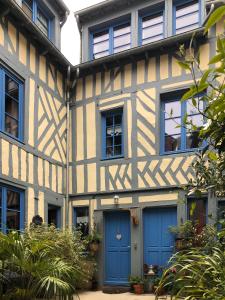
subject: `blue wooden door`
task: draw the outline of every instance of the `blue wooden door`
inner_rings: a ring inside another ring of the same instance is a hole
[[[168,227],[177,225],[177,210],[174,206],[170,208],[149,208],[144,211],[144,263],[151,265],[157,265],[161,267],[165,267],[174,250],[174,235],[169,232]]]
[[[110,212],[105,214],[105,284],[112,285],[124,285],[128,284],[128,278],[130,274],[130,216],[129,212],[123,212]]]

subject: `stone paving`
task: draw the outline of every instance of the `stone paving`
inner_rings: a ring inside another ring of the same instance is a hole
[[[74,300],[83,300],[155,300],[155,296],[153,295],[147,294],[139,295],[135,295],[131,293],[112,294],[106,294],[101,292],[103,291],[98,291],[96,292],[83,292],[79,294],[79,298],[77,297],[74,298]],[[167,299],[169,298],[163,297],[159,299]]]

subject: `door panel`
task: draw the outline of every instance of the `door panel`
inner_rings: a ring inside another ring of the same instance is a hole
[[[162,267],[166,265],[173,252],[174,246],[174,236],[169,232],[168,227],[177,225],[177,209],[174,207],[170,208],[149,208],[144,211],[144,263],[154,265],[162,266]]]
[[[130,274],[130,217],[129,212],[110,212],[105,214],[105,284],[116,284],[128,284],[128,278]]]

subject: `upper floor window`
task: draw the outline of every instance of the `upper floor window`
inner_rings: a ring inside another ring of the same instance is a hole
[[[199,1],[194,1],[190,0],[192,1],[184,1],[180,3],[182,4],[177,3],[174,8],[175,12],[175,24],[174,33],[177,34],[193,30],[199,27],[200,17],[200,8]]]
[[[196,99],[198,108],[196,108],[192,105],[192,101],[191,99],[184,102],[180,102],[180,98],[175,97],[171,99],[171,96],[169,100],[165,99],[162,104],[162,137],[161,142],[162,152],[184,151],[192,149],[199,148],[202,142],[199,137],[199,131],[202,126],[204,122],[203,117],[200,113],[203,109],[203,101],[200,99]],[[184,118],[187,118],[188,125],[182,125]]]
[[[76,228],[76,229],[80,231],[83,237],[87,236],[89,233],[89,207],[85,206],[86,207],[78,207],[74,208],[74,224]]]
[[[106,159],[121,157],[123,154],[123,113],[122,109],[118,109],[110,112],[104,113],[102,116],[102,146],[103,158]]]
[[[61,226],[61,207],[53,205],[50,205],[49,203],[48,208],[48,225],[53,225],[57,228],[60,228]]]
[[[9,72],[2,68],[0,68],[0,104],[1,116],[0,129],[6,133],[16,138],[21,140],[23,137],[23,126],[22,122],[23,116],[23,83]]]
[[[130,49],[131,45],[131,27],[129,22],[118,25],[112,26],[100,31],[92,33],[92,57],[95,59],[108,55],[129,49]]]
[[[4,186],[0,186],[0,230],[5,233],[6,233],[10,230],[23,230],[24,226],[24,193],[21,191],[17,189],[9,187]]]
[[[33,21],[40,29],[46,36],[50,37],[50,18],[48,15],[39,4],[37,0],[22,0],[22,7],[24,11]]]
[[[154,14],[149,15],[141,18],[141,43],[142,45],[160,40],[164,38],[164,18],[162,10],[161,12]]]

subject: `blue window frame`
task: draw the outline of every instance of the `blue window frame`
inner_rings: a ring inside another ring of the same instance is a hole
[[[131,29],[130,22],[121,23],[121,24],[113,25],[108,27],[91,33],[91,59],[95,59],[115,53],[117,53],[131,48]]]
[[[107,159],[118,158],[123,156],[123,110],[121,109],[117,109],[119,110],[116,110],[105,113],[102,114],[102,147],[103,159]]]
[[[89,207],[87,206],[84,206],[80,207],[75,207],[74,210],[73,218],[74,220],[74,227],[81,232],[83,237],[87,236],[89,233]]]
[[[142,45],[146,44],[160,40],[164,38],[164,12],[165,11],[161,10],[160,11],[156,11],[153,13],[146,15],[140,17],[139,28],[140,26],[139,40],[139,44]]]
[[[181,152],[196,149],[203,146],[204,142],[200,141],[198,133],[204,122],[203,116],[201,115],[199,111],[203,111],[203,101],[201,101],[201,96],[196,98],[198,108],[195,108],[192,104],[192,100],[190,99],[184,102],[180,101],[182,95],[166,95],[168,96],[163,95],[162,99],[161,120],[161,126],[162,130],[161,137],[161,153],[171,153],[180,151]],[[182,126],[184,118],[187,118],[189,125]]]
[[[192,0],[190,1],[176,1],[174,5],[174,34],[178,34],[193,30],[199,27],[200,25],[200,1]]]
[[[23,140],[23,115],[24,103],[23,105],[24,99],[24,85],[22,81],[21,81],[15,76],[0,66],[0,114],[1,118],[0,119],[0,130],[15,138],[19,140]]]
[[[0,185],[0,230],[4,233],[6,233],[11,230],[16,230],[20,231],[24,229],[24,192],[13,187],[11,187]]]
[[[40,29],[49,39],[51,36],[51,19],[49,15],[46,11],[39,3],[37,0],[22,0],[22,8],[24,11],[28,16]]]

